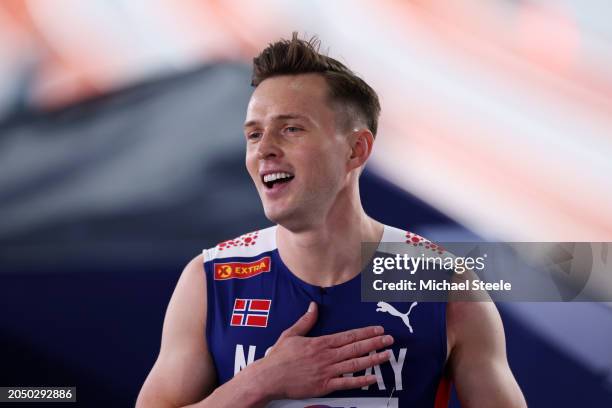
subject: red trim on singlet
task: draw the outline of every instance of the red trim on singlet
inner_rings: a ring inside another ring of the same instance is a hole
[[[437,390],[434,404],[434,408],[447,408],[449,404],[451,387],[451,382],[447,377],[442,377],[441,381],[439,382]]]

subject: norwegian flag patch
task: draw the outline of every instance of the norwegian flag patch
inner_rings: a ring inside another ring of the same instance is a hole
[[[239,299],[235,299],[235,300],[230,323],[231,326],[265,327],[267,326],[271,303],[271,299]]]

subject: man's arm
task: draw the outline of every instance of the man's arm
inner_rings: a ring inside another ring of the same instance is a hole
[[[456,301],[447,303],[447,332],[450,351],[448,365],[450,374],[455,385],[458,396],[462,406],[466,408],[474,407],[519,408],[526,407],[526,403],[521,391],[510,369],[506,356],[505,336],[501,319],[493,302],[468,302]]]
[[[211,392],[216,381],[214,367],[205,341],[206,301],[206,286],[202,255],[198,255],[186,266],[178,282],[166,312],[163,328],[160,353],[140,392],[136,405],[138,407],[173,407],[182,406],[202,399]]]

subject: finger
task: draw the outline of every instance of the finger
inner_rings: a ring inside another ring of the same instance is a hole
[[[395,341],[391,335],[384,335],[352,343],[336,349],[337,352],[335,361],[341,361],[362,356],[372,351],[389,346]]]
[[[344,390],[364,387],[365,386],[371,385],[377,382],[377,379],[375,375],[364,375],[366,376],[347,377],[343,377],[333,378],[328,381],[327,386],[327,393],[339,390]]]
[[[366,356],[343,361],[338,363],[333,366],[334,372],[338,375],[349,373],[353,373],[364,370],[375,365],[381,364],[389,360],[390,356],[390,352],[388,350],[380,353],[376,353]]]
[[[318,315],[318,310],[316,302],[310,302],[309,307],[306,313],[299,318],[294,324],[283,332],[279,338],[279,340],[283,339],[287,337],[296,336],[303,336],[307,334],[312,328],[316,322]]]
[[[359,328],[320,337],[323,341],[326,341],[328,346],[333,347],[340,347],[362,340],[378,336],[384,333],[384,328],[381,326],[369,326],[367,327]]]

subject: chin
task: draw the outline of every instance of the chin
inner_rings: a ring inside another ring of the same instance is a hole
[[[308,215],[295,210],[291,211],[287,208],[282,211],[275,211],[265,210],[266,217],[272,222],[283,227],[288,230],[295,232],[303,231],[314,224]]]
[[[264,207],[264,211],[265,215],[270,221],[278,224],[282,222],[282,220],[287,219],[287,215],[285,210],[276,208],[275,209],[271,208],[268,208]]]
[[[291,209],[287,208],[274,208],[276,209],[268,208],[264,208],[264,212],[266,217],[272,222],[276,224],[281,225],[287,228],[291,228],[300,221],[297,212]]]

